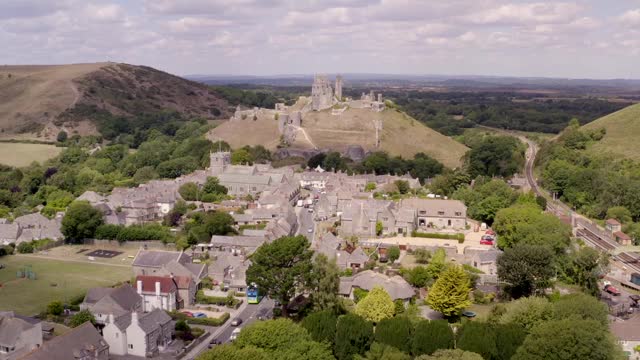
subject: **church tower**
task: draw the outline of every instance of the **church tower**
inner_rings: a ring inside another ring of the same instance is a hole
[[[216,151],[218,152],[210,152],[210,164],[209,171],[211,175],[216,176],[222,174],[231,162],[231,152]]]

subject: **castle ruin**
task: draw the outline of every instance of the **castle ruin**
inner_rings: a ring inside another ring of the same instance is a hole
[[[312,110],[317,111],[327,109],[333,106],[334,102],[334,95],[333,90],[326,76],[322,75],[315,75],[314,80],[312,87],[312,91],[311,95],[312,99]]]

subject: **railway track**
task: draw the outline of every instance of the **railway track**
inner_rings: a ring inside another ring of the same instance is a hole
[[[585,228],[577,230],[576,235],[586,241],[590,243],[599,250],[607,252],[612,252],[616,250],[618,246],[603,238],[597,234]],[[636,272],[640,272],[640,257],[626,252],[621,253],[613,256],[614,259],[619,261],[631,269]]]

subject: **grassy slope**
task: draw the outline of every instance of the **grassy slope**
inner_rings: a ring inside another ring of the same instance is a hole
[[[640,104],[636,104],[596,120],[584,126],[585,129],[595,130],[596,129],[605,128],[607,132],[602,140],[594,144],[592,150],[600,153],[605,152],[636,160],[640,160],[640,146],[637,145],[637,139],[640,138]]]
[[[127,267],[120,267],[87,263],[76,263],[53,260],[32,258],[14,255],[0,258],[0,263],[4,263],[7,268],[0,270],[0,310],[12,310],[24,315],[32,315],[44,310],[49,302],[56,300],[64,301],[81,294],[91,287],[110,286],[120,281],[131,279],[131,269]],[[16,279],[16,272],[26,265],[31,265],[37,276],[37,280]],[[57,286],[50,286],[55,282]]]
[[[0,143],[0,164],[18,167],[27,166],[33,161],[42,162],[56,156],[61,152],[63,148],[52,145],[40,144],[12,143]]]

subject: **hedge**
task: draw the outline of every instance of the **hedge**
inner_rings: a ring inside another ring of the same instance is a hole
[[[220,326],[224,324],[230,318],[230,314],[226,312],[222,314],[220,318],[198,318],[188,317],[187,315],[177,311],[173,311],[168,313],[173,320],[184,320],[189,324],[211,326]]]
[[[430,233],[425,233],[414,231],[411,233],[412,237],[428,238],[439,239],[447,239],[456,240],[460,243],[464,242],[465,238],[464,234],[460,233],[452,234]]]
[[[158,224],[152,224],[134,225],[126,227],[121,225],[107,224],[103,224],[98,227],[95,234],[95,239],[116,240],[120,242],[131,241],[158,240],[167,241],[173,240],[173,236],[171,233],[169,228]]]
[[[203,290],[199,290],[196,295],[196,302],[202,304],[208,304],[212,305],[225,306],[237,309],[243,301],[232,296],[223,297],[219,297],[209,296],[205,295]]]

